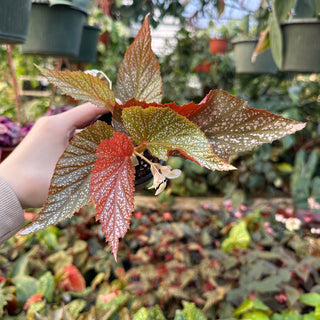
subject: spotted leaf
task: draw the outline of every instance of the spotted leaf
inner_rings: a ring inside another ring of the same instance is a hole
[[[178,114],[169,108],[164,108],[150,107],[146,109],[139,107],[131,107],[123,110],[123,121],[125,126],[133,140],[138,144],[145,145],[153,155],[163,160],[167,160],[169,151],[172,150],[177,150],[188,158],[196,162],[202,166],[206,167],[212,170],[229,170],[236,169],[213,153],[209,142],[205,136],[197,126],[184,117]]]
[[[96,219],[101,221],[102,229],[111,248],[116,260],[119,242],[119,238],[124,237],[128,229],[132,213],[134,210],[134,188],[135,170],[130,158],[134,152],[134,147],[128,136],[122,133],[115,132],[113,137],[109,140],[103,140],[98,147],[97,152],[97,160],[94,165],[91,178],[90,187],[90,191],[91,197],[97,208]]]
[[[210,92],[196,108],[197,110],[188,119],[197,125],[204,133],[209,140],[215,153],[223,159],[227,160],[233,154],[243,151],[250,150],[255,147],[264,143],[270,143],[275,140],[302,129],[305,127],[305,123],[298,122],[278,115],[273,114],[265,110],[249,108],[247,102],[233,96],[222,90],[216,90]]]
[[[147,15],[139,32],[134,41],[127,50],[124,58],[118,70],[116,86],[116,97],[124,102],[134,97],[139,100],[150,102],[161,102],[162,98],[162,94],[161,90],[162,86],[162,82],[159,63],[154,54],[151,47],[151,35],[148,17]]]
[[[105,82],[94,76],[90,74],[86,73],[82,71],[61,71],[51,70],[43,68],[38,67],[43,75],[47,78],[49,82],[59,87],[62,92],[78,100],[83,100],[94,104],[100,107],[105,107],[112,111],[113,109],[113,104],[115,103],[115,99],[114,95],[112,91]]]
[[[49,195],[43,209],[33,222],[24,229],[20,234],[28,234],[45,228],[49,226],[72,216],[77,211],[90,201],[89,193],[90,175],[97,158],[95,154],[98,146],[101,140],[111,138],[113,134],[112,128],[102,121],[97,121],[96,123],[82,131],[73,138],[68,147],[60,158],[56,166],[49,190]]]

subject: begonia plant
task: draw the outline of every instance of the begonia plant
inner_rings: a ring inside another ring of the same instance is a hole
[[[130,225],[131,216],[134,209],[134,194],[135,166],[138,162],[136,158],[142,158],[149,164],[154,178],[152,187],[159,193],[165,188],[166,179],[178,177],[179,171],[146,158],[145,150],[160,160],[166,161],[169,156],[187,158],[211,170],[232,170],[237,169],[227,161],[231,155],[277,139],[302,129],[306,124],[261,110],[248,107],[246,102],[233,96],[222,90],[210,91],[198,105],[192,102],[181,106],[174,103],[162,104],[162,79],[160,73],[160,66],[151,48],[151,35],[148,17],[146,17],[140,30],[135,39],[128,49],[119,68],[115,90],[111,90],[111,85],[97,76],[99,72],[65,71],[56,71],[40,68],[43,75],[63,92],[76,99],[88,101],[100,107],[109,109],[112,114],[112,126],[102,121],[98,121],[76,134],[57,163],[45,205],[39,215],[21,233],[26,234],[37,231],[70,217],[81,208],[92,201],[96,208],[96,219],[100,221],[107,241],[116,260],[120,237],[124,237]]]

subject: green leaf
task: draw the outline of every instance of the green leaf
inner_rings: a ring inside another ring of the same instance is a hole
[[[252,309],[253,305],[253,301],[249,299],[246,299],[234,312],[235,317],[236,316],[239,316],[244,313]]]
[[[137,311],[132,320],[147,320],[148,318],[148,309],[144,307],[142,308],[141,308]]]
[[[87,303],[85,300],[81,299],[75,299],[67,305],[67,308],[71,315],[76,319],[77,319],[80,314],[81,311],[86,307]]]
[[[229,237],[224,240],[221,245],[221,249],[226,252],[230,251],[234,248],[247,248],[249,243],[251,239],[247,229],[245,221],[242,220],[234,226],[231,230],[229,234]]]
[[[45,298],[48,302],[52,302],[55,288],[54,287],[54,278],[51,272],[49,271],[40,277],[39,282],[39,292],[43,294]]]
[[[227,160],[231,155],[243,151],[250,150],[255,147],[264,143],[270,143],[275,140],[283,137],[288,134],[291,134],[305,127],[305,123],[303,123],[288,119],[281,116],[270,113],[264,110],[249,108],[246,101],[237,98],[222,90],[215,90],[210,92],[196,108],[196,112],[187,118],[199,127],[204,133],[211,143],[214,152],[220,157]],[[182,106],[178,112],[183,112],[184,106]]]
[[[90,195],[96,206],[96,219],[99,219],[102,225],[102,229],[111,248],[113,254],[116,260],[119,242],[119,238],[124,237],[129,227],[131,216],[134,209],[134,189],[135,169],[130,158],[134,151],[134,147],[131,140],[124,133],[115,132],[113,137],[109,140],[103,140],[98,147],[96,154],[98,158],[94,165],[92,172],[90,184]]]
[[[186,316],[183,311],[179,310],[176,310],[175,316],[174,320],[188,320]]]
[[[89,193],[90,175],[97,157],[95,155],[97,147],[102,139],[107,139],[113,136],[113,129],[105,123],[101,121],[97,121],[96,123],[85,129],[75,136],[70,143],[68,147],[60,158],[56,166],[49,191],[49,195],[44,207],[36,219],[21,232],[21,234],[28,234],[45,228],[50,225],[71,217],[77,211],[90,201]]]
[[[187,119],[168,108],[162,108],[150,107],[146,109],[139,107],[131,107],[123,110],[123,122],[131,137],[137,144],[141,144],[147,147],[153,155],[163,160],[167,160],[169,151],[172,150],[177,150],[188,158],[209,169],[214,170],[229,170],[236,169],[213,153],[209,142],[201,130]]]
[[[256,311],[251,311],[246,313],[243,315],[243,319],[250,320],[268,320],[270,319],[268,315],[266,315],[263,311],[255,310]]]
[[[150,308],[149,313],[147,320],[166,320],[165,315],[164,317],[163,313],[158,305],[154,306],[151,310]],[[195,317],[194,319],[196,319]]]
[[[115,103],[115,99],[114,95],[112,91],[105,82],[94,76],[86,73],[82,71],[56,71],[38,67],[41,72],[48,80],[50,82],[59,87],[62,92],[78,100],[83,100],[94,104],[100,107],[105,107],[112,111],[113,109],[113,104]]]
[[[198,320],[207,320],[207,319],[204,315],[201,310],[196,307],[194,303],[186,302],[188,301],[183,301],[182,303],[184,308],[182,312],[186,315],[186,319],[189,320],[197,319]]]
[[[147,102],[161,102],[162,98],[162,94],[161,89],[162,85],[162,81],[160,73],[160,66],[151,48],[151,35],[148,17],[147,15],[139,32],[134,41],[127,50],[124,58],[118,70],[116,88],[116,97],[120,99],[123,103],[134,97],[139,100]]]
[[[38,287],[38,280],[32,277],[19,275],[19,276],[14,277],[13,280],[16,290],[17,299],[20,306],[23,306],[26,301],[33,295],[37,293]]]
[[[278,20],[278,21],[282,22],[288,18],[290,12],[294,6],[296,1],[297,0],[285,0],[287,1],[279,0],[275,0],[273,9],[275,13]]]
[[[278,20],[274,11],[273,11],[270,17],[270,30],[269,32],[270,36],[271,52],[274,60],[278,68],[280,69],[282,68],[283,60],[283,40],[281,28]]]
[[[320,304],[320,294],[316,293],[308,293],[301,295],[299,301],[307,305],[315,307]]]

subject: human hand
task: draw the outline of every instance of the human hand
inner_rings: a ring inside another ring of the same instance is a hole
[[[44,117],[39,119],[27,135],[16,148],[0,165],[0,177],[10,185],[16,194],[23,208],[32,208],[41,207],[44,203],[47,197],[51,179],[57,162],[60,157],[68,145],[70,140],[73,136],[76,129],[84,128],[97,118],[105,113],[110,112],[106,109],[100,108],[90,103],[86,103],[58,115]]]

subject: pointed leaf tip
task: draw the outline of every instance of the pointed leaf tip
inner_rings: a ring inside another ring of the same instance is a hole
[[[90,102],[100,107],[105,107],[112,111],[115,102],[115,98],[113,92],[105,82],[91,74],[80,71],[59,71],[42,68],[38,67],[41,72],[48,80],[48,81],[57,86],[58,86],[63,93],[69,95],[75,99]]]
[[[96,155],[98,159],[95,163],[91,176],[90,187],[90,195],[96,206],[96,219],[100,220],[103,231],[116,260],[119,243],[119,238],[123,238],[129,228],[131,216],[134,209],[134,188],[135,170],[131,160],[134,148],[133,144],[126,134],[115,132],[113,137],[109,140],[103,140],[98,147]]]
[[[142,26],[133,42],[126,51],[124,58],[118,70],[116,86],[116,95],[123,103],[132,98],[147,102],[156,102],[160,103],[162,99],[162,80],[160,72],[160,65],[151,48],[151,33],[148,16],[147,14],[142,25]]]
[[[195,107],[196,112],[190,115],[189,120],[197,125],[204,133],[209,140],[213,148],[213,152],[223,159],[228,160],[230,156],[239,152],[250,150],[259,145],[265,143],[269,143],[286,135],[291,134],[304,128],[306,124],[304,123],[285,118],[261,109],[249,108],[247,102],[229,94],[222,90],[215,90],[209,92],[202,102]]]

